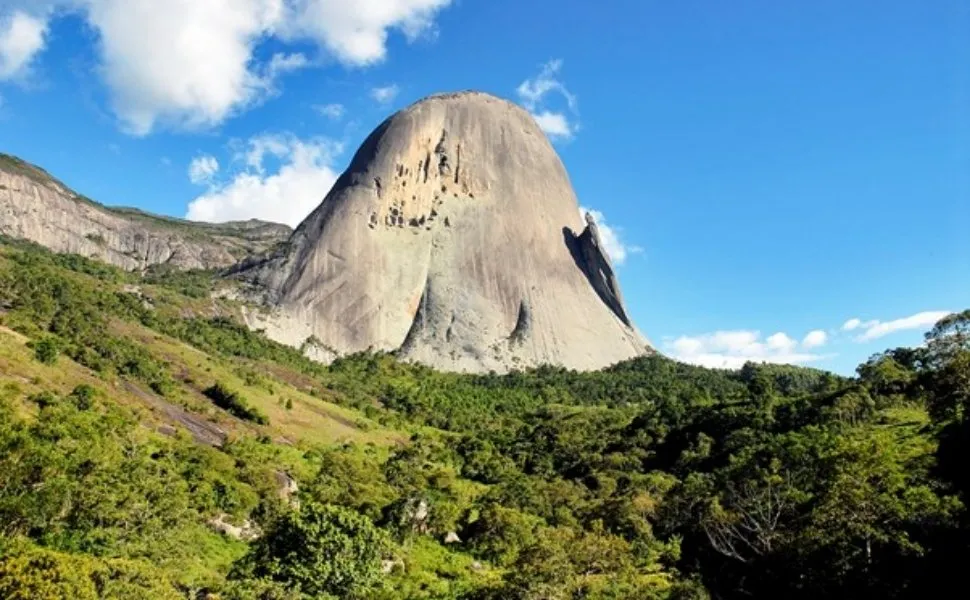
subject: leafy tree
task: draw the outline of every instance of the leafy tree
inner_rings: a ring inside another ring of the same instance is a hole
[[[375,527],[371,521],[355,512],[338,506],[320,504],[312,501],[303,503],[298,510],[285,513],[275,522],[265,536],[258,540],[247,555],[234,569],[233,579],[266,578],[290,585],[309,597],[320,598],[363,598],[380,583],[380,561],[390,550],[389,542],[385,534]]]

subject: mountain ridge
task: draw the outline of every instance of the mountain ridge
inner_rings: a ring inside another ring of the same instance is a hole
[[[288,237],[291,231],[288,226],[255,220],[210,224],[150,213],[133,207],[103,205],[75,191],[42,168],[12,155],[0,153],[0,234],[33,241],[58,252],[81,254],[129,270],[143,270],[158,264],[181,270],[226,268],[251,255],[265,252]]]

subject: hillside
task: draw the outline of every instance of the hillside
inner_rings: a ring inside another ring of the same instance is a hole
[[[151,214],[133,208],[106,207],[75,192],[42,169],[13,156],[0,153],[0,234],[34,241],[57,252],[68,252],[99,259],[127,270],[142,270],[156,265],[179,269],[218,269],[230,266],[250,256],[267,251],[286,239],[291,231],[288,226],[254,220],[219,224],[198,223]]]
[[[315,599],[806,598],[835,597],[926,598],[957,584],[969,552],[965,494],[970,313],[959,314],[931,332],[926,349],[890,351],[861,365],[857,379],[788,366],[749,365],[738,371],[707,370],[648,355],[590,374],[549,367],[498,375],[462,375],[399,362],[391,354],[353,354],[324,366],[241,325],[241,308],[223,288],[236,285],[201,271],[133,273],[79,256],[53,253],[30,243],[5,239],[0,244],[0,598],[128,598]]]

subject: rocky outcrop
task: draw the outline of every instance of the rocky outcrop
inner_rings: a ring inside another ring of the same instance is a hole
[[[241,525],[235,525],[230,522],[231,516],[223,513],[211,518],[208,522],[209,526],[214,530],[232,539],[243,541],[253,541],[261,537],[262,532],[258,526],[252,521],[248,519],[244,520]]]
[[[286,226],[254,220],[221,224],[198,223],[154,215],[133,209],[104,207],[79,195],[41,169],[14,157],[0,154],[0,234],[33,241],[57,252],[74,253],[95,258],[128,270],[141,270],[153,265],[166,265],[178,269],[218,269],[228,267],[251,255],[266,251],[287,238],[292,231]]]
[[[567,230],[567,242],[577,264],[582,270],[599,297],[626,326],[633,326],[626,311],[617,279],[608,254],[603,247],[594,217],[586,212],[585,219],[587,224],[585,229],[577,238],[572,231]]]
[[[577,202],[564,168],[545,135],[526,111],[504,100],[475,92],[430,97],[392,116],[370,135],[321,205],[298,227],[288,242],[271,260],[247,262],[234,276],[254,284],[254,292],[270,310],[246,312],[251,324],[281,342],[300,347],[311,337],[332,355],[367,350],[383,350],[445,370],[500,371],[551,363],[577,369],[595,369],[651,351],[629,320],[615,276],[591,219],[580,235]]]

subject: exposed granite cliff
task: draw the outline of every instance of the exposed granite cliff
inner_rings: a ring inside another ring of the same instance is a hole
[[[615,276],[590,217],[581,234],[576,199],[562,162],[532,117],[517,105],[482,93],[464,93],[432,96],[393,115],[370,135],[326,198],[270,260],[250,260],[236,269],[235,276],[254,284],[256,293],[272,310],[249,313],[250,325],[285,343],[303,347],[313,337],[313,353],[320,358],[369,349],[389,351],[443,370],[503,371],[548,363],[584,370],[599,368],[652,351],[629,320]]]
[[[96,258],[128,270],[141,270],[153,265],[167,265],[179,269],[215,269],[228,267],[251,255],[268,250],[287,238],[292,231],[288,226],[254,220],[219,224],[200,223],[153,215],[134,209],[106,207],[81,196],[40,168],[12,156],[0,154],[0,234],[33,241],[58,252],[68,252]]]

